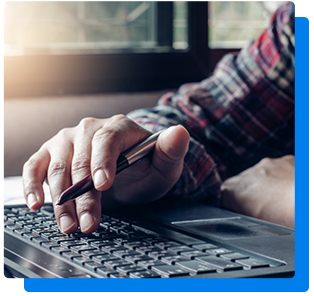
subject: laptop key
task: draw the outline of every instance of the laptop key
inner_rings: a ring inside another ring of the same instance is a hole
[[[96,268],[104,266],[102,264],[98,262],[93,261],[91,262],[85,262],[84,264],[84,268],[85,266],[88,270],[95,271],[96,271]]]
[[[89,262],[93,262],[90,258],[83,256],[76,256],[78,257],[74,257],[73,260],[74,262],[82,265]]]
[[[149,270],[145,270],[147,271],[142,271],[132,272],[128,275],[132,278],[160,278],[161,276],[157,273],[153,271]]]
[[[176,255],[174,256],[169,256],[163,257],[162,256],[161,261],[167,264],[174,264],[175,262],[182,261],[186,261],[187,259],[187,258],[180,255]]]
[[[217,256],[221,254],[224,254],[233,253],[232,251],[224,248],[215,248],[217,249],[212,249],[206,250],[206,254],[207,253],[214,255],[218,255]]]
[[[152,267],[152,271],[154,271],[161,275],[161,276],[168,277],[175,277],[180,276],[189,275],[189,271],[181,268],[177,266],[173,265],[158,265]]]
[[[249,257],[249,256],[241,254],[242,253],[234,252],[236,253],[221,254],[220,257],[228,260],[234,261],[240,259],[248,259]]]
[[[146,269],[151,269],[152,267],[153,266],[162,265],[166,264],[160,260],[153,259],[151,260],[147,260],[139,261],[137,264],[142,267]]]
[[[206,253],[199,250],[195,250],[193,251],[189,251],[180,253],[180,255],[186,257],[190,259],[195,259],[193,258],[201,256],[205,256],[209,255],[207,254]]]
[[[120,266],[116,268],[117,272],[122,273],[127,275],[131,273],[132,272],[142,271],[146,270],[142,267],[137,265],[128,265],[124,266]]]
[[[248,268],[267,267],[270,265],[268,263],[264,262],[261,261],[253,258],[248,258],[250,259],[243,259],[234,261]]]
[[[208,243],[204,243],[206,244],[200,244],[192,245],[193,248],[199,250],[204,251],[204,252],[209,249],[213,249],[218,248],[218,246]]]
[[[121,259],[117,259],[119,260],[112,260],[104,261],[103,263],[104,265],[113,269],[114,269],[119,266],[128,265],[132,265],[132,263],[126,261]]]
[[[102,267],[97,267],[96,269],[96,273],[104,277],[109,277],[111,273],[112,274],[117,272],[116,271],[109,267],[101,266]]]
[[[209,256],[196,257],[195,260],[196,260],[207,263],[225,271],[229,270],[242,269],[242,265],[239,264],[231,261],[225,260],[225,259],[214,256],[209,255]]]
[[[201,274],[206,273],[216,272],[216,268],[212,266],[201,262],[196,260],[192,260],[190,261],[180,261],[175,263],[176,266],[184,268],[188,270],[193,273],[197,274]]]
[[[125,260],[130,262],[135,263],[140,262],[138,261],[152,260],[152,258],[146,255],[141,254],[139,255],[133,255],[129,256],[129,255],[124,257]]]
[[[105,261],[116,260],[117,260],[120,258],[116,258],[110,254],[105,253],[107,254],[93,255],[92,254],[91,259],[97,262],[102,263]]]

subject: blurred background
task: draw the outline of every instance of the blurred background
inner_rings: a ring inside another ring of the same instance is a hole
[[[108,117],[118,113],[126,113],[137,108],[154,106],[161,95],[170,90],[176,90],[182,83],[202,80],[210,75],[219,59],[226,53],[238,50],[250,42],[266,27],[272,14],[282,1],[251,2],[247,1],[172,2],[110,1],[73,1],[69,2],[59,1],[10,1],[4,3],[4,176],[21,175],[23,164],[43,143],[63,127],[76,125],[84,116]]]

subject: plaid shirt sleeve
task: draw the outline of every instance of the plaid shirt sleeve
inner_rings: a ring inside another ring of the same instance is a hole
[[[156,107],[149,109],[142,109],[131,112],[128,116],[142,126],[154,132],[174,125],[181,124],[189,131],[191,138],[189,150],[185,158],[184,168],[180,179],[171,191],[171,195],[178,196],[188,199],[204,201],[219,206],[221,182],[227,178],[238,173],[255,164],[264,157],[278,157],[288,154],[294,154],[294,38],[294,6],[293,2],[288,2],[277,10],[272,17],[268,28],[264,30],[257,39],[239,52],[226,55],[217,65],[212,75],[199,83],[183,84],[176,93],[168,93],[161,97]]]

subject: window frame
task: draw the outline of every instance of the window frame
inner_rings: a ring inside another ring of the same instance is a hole
[[[64,55],[33,55],[12,57],[8,56],[4,57],[4,98],[19,97],[98,93],[148,91],[175,88],[186,82],[199,81],[207,77],[213,69],[217,61],[222,55],[235,49],[222,50],[218,49],[209,49],[208,44],[208,2],[194,2],[188,2],[188,34],[189,50],[165,53],[123,53]],[[158,2],[158,11],[168,10],[168,24],[173,2]]]

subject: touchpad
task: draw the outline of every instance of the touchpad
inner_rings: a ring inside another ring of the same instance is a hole
[[[234,218],[210,219],[173,222],[172,221],[172,225],[178,228],[204,237],[222,239],[220,240],[241,239],[251,237],[265,237],[283,235],[287,235],[291,233],[287,232],[273,228],[238,217]]]

